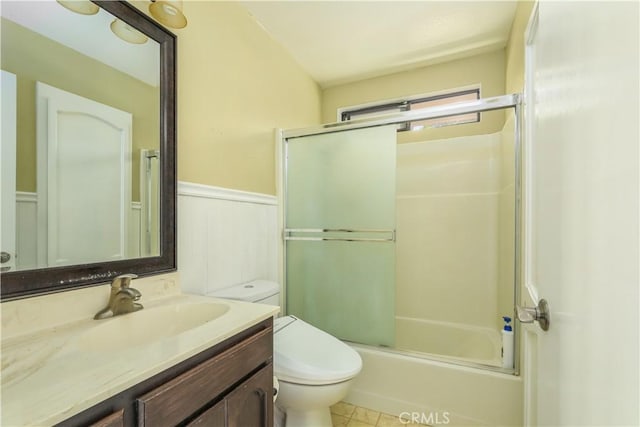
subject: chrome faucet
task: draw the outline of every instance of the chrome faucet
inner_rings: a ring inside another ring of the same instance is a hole
[[[139,277],[134,274],[124,274],[114,278],[111,285],[111,291],[109,300],[107,306],[98,312],[93,318],[97,320],[137,311],[143,308],[141,304],[134,302],[140,299],[141,293],[137,290],[130,287],[131,280]]]

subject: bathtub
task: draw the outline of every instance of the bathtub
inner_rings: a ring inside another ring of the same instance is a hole
[[[396,342],[395,349],[410,352],[423,353],[438,357],[445,357],[457,361],[465,361],[484,365],[501,366],[501,336],[499,331],[489,328],[466,325],[422,319],[418,319],[398,316],[396,320]]]
[[[348,343],[362,356],[363,369],[355,379],[349,393],[344,401],[360,406],[399,416],[402,424],[413,418],[430,425],[467,426],[471,425],[500,426],[523,426],[523,387],[521,377],[509,373],[499,372],[499,368],[483,367],[475,364],[497,365],[500,351],[499,332],[480,328],[470,328],[411,319],[400,319],[397,330],[397,342],[401,343],[413,333],[428,334],[445,328],[445,333],[433,334],[430,342],[421,341],[424,346],[419,348],[411,344],[411,352]]]

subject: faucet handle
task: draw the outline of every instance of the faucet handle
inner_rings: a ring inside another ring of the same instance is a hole
[[[131,280],[136,278],[139,277],[135,274],[123,274],[113,278],[111,286],[113,287],[111,288],[119,289],[129,287]]]
[[[134,301],[138,301],[141,297],[142,296],[141,292],[134,288],[128,287],[123,287],[120,292],[124,292],[131,297]]]

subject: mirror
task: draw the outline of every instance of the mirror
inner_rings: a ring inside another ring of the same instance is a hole
[[[2,121],[2,262],[1,293],[3,300],[106,282],[113,276],[124,273],[143,275],[175,270],[175,36],[128,3],[116,1],[50,2],[3,1],[1,59],[3,96]]]

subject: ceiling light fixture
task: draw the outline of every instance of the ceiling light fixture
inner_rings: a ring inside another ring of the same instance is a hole
[[[143,44],[147,42],[148,37],[136,29],[127,24],[123,21],[119,19],[114,19],[110,25],[111,31],[117,36],[121,39],[127,42],[134,44]]]
[[[152,3],[149,7],[149,11],[153,17],[166,26],[177,29],[184,28],[187,24],[187,20],[182,11],[183,9],[183,4],[182,0],[151,0]]]
[[[95,4],[88,0],[57,0],[58,3],[67,9],[76,13],[87,15],[94,15],[98,13],[99,9],[98,5]]]
[[[183,28],[187,25],[187,20],[182,11],[183,7],[183,0],[152,0],[149,9],[150,14],[161,23],[169,27],[178,29]],[[143,44],[147,42],[148,37],[130,25],[119,19],[116,19],[111,22],[110,27],[111,31],[119,38],[129,43],[136,44]],[[98,13],[100,9],[98,5],[88,0],[55,0],[62,6],[71,11],[84,15],[94,15]]]

